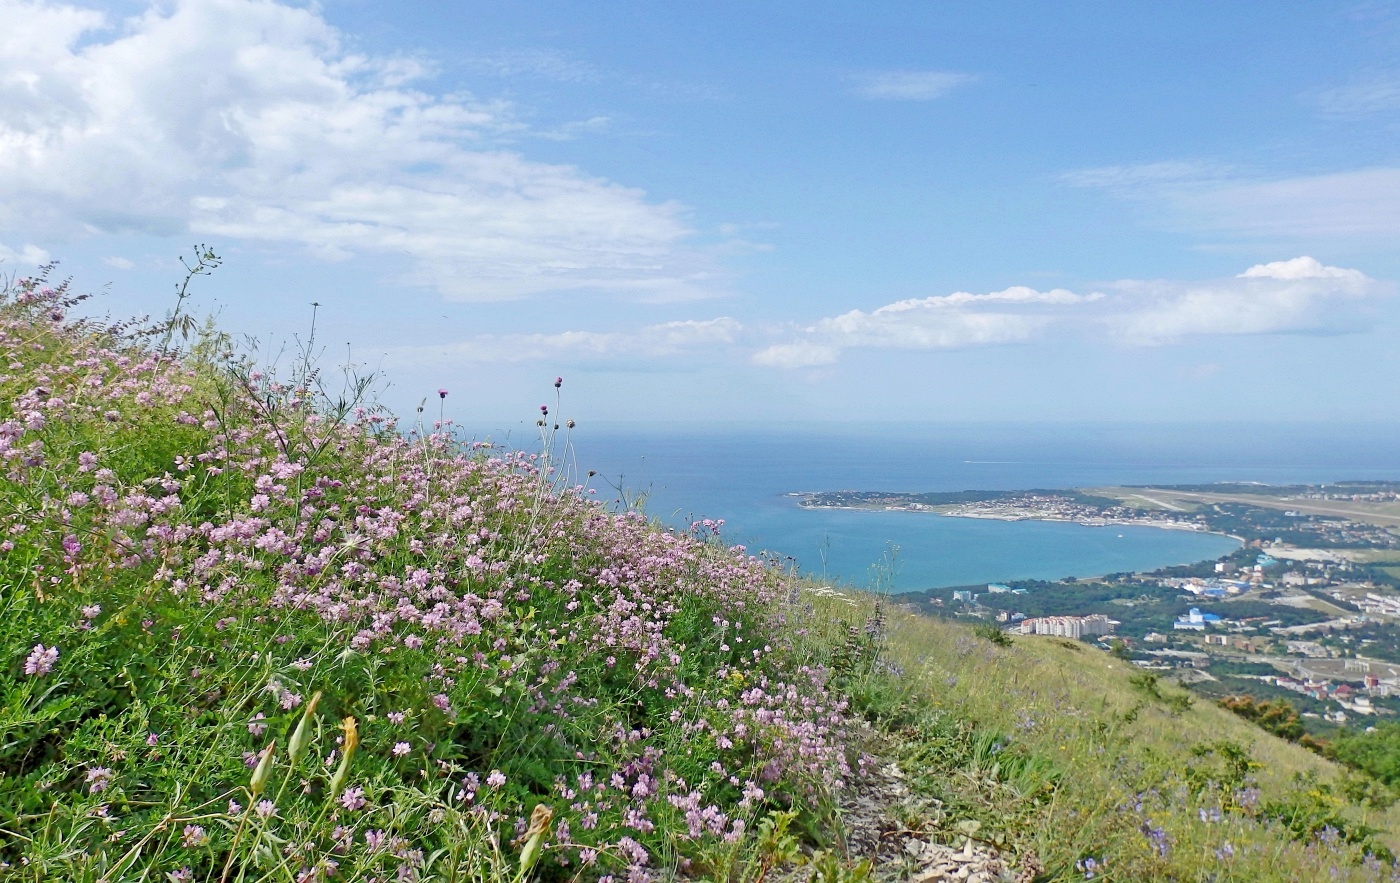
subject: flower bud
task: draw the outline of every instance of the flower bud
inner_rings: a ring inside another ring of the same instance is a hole
[[[528,874],[538,859],[541,844],[546,833],[553,815],[552,807],[542,803],[537,805],[532,812],[526,835],[526,842],[522,850],[519,861],[521,878]]]
[[[310,723],[322,696],[322,691],[317,691],[306,705],[302,716],[290,739],[288,749],[290,762],[295,767],[304,755],[310,740]]]
[[[275,740],[264,748],[250,780],[249,791],[255,796],[260,795],[265,789],[271,774],[272,760],[275,749]]]
[[[340,763],[330,782],[328,799],[333,800],[337,797],[346,784],[351,759],[359,743],[356,720],[352,717],[346,717],[342,722],[344,736]]]

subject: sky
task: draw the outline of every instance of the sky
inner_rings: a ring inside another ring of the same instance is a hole
[[[224,265],[194,283],[191,304],[279,365],[313,330],[324,365],[376,373],[385,405],[404,415],[422,401],[468,428],[532,421],[564,376],[562,415],[588,424],[789,426],[975,422],[1396,421],[1400,394],[1400,3],[776,2],[639,3],[184,0],[151,4],[0,0],[0,272],[25,276],[50,260],[112,315],[164,314],[197,242],[214,248]]]

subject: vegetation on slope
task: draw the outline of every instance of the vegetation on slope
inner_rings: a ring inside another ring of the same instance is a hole
[[[353,378],[334,396],[307,359],[284,380],[223,353],[217,335],[178,355],[167,344],[187,324],[179,313],[152,333],[67,319],[76,300],[41,277],[11,284],[0,304],[0,878],[23,880],[765,880],[803,853],[826,850],[804,873],[835,882],[872,873],[848,852],[861,794],[874,803],[879,877],[902,874],[901,837],[993,844],[1039,879],[1389,879],[1389,822],[1375,793],[1350,788],[1330,764],[1154,681],[1131,682],[1124,663],[1067,641],[985,638],[866,597],[805,584],[738,548],[725,548],[703,522],[683,536],[598,504],[559,469],[548,442],[533,455],[460,444],[446,427],[405,432],[361,398],[365,384]]]

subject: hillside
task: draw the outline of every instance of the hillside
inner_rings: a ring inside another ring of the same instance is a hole
[[[178,319],[150,328],[69,320],[76,298],[43,277],[11,283],[0,305],[0,821],[0,880],[588,880],[941,879],[940,868],[977,867],[985,879],[1390,880],[1397,822],[1388,792],[1082,644],[971,631],[799,578],[741,548],[726,548],[709,523],[681,535],[596,502],[562,455],[570,429],[542,416],[540,449],[514,453],[460,442],[450,427],[403,427],[368,401],[362,378],[333,383],[306,358],[282,376],[236,357],[213,331],[177,349]]]

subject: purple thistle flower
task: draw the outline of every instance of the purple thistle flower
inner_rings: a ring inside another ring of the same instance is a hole
[[[445,399],[448,394],[448,390],[445,388],[439,388],[437,391],[440,399]]]
[[[554,386],[557,390],[562,386],[562,382],[563,378],[561,376],[557,376],[554,382]]]

